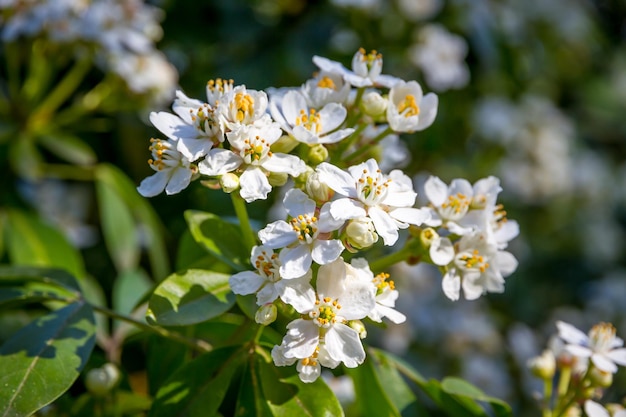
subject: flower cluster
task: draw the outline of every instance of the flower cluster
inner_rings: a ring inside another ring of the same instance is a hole
[[[488,178],[470,186],[466,180],[456,180],[449,189],[435,177],[427,182],[426,195],[432,201],[427,207],[415,207],[417,195],[410,177],[393,165],[402,151],[397,134],[418,132],[431,126],[437,114],[438,97],[432,93],[425,95],[417,81],[406,81],[382,73],[382,54],[361,49],[353,56],[351,68],[317,55],[312,60],[320,70],[299,87],[279,88],[257,91],[224,79],[208,81],[205,101],[189,98],[179,90],[172,112],[153,112],[149,120],[168,138],[152,140],[150,165],[156,172],[137,187],[143,196],[178,193],[196,179],[204,178],[203,185],[221,190],[249,203],[267,198],[276,186],[286,186],[282,204],[286,217],[269,223],[255,235],[250,261],[254,269],[233,274],[229,282],[233,292],[242,295],[256,294],[258,323],[268,325],[276,319],[278,310],[293,314],[282,342],[271,350],[276,366],[296,365],[302,382],[313,382],[321,375],[321,368],[355,367],[364,361],[365,353],[361,340],[367,334],[362,320],[403,322],[406,316],[394,309],[399,292],[384,269],[392,264],[380,260],[375,264],[355,255],[378,245],[381,251],[403,241],[402,259],[388,255],[395,263],[416,255],[445,269],[444,290],[451,299],[458,299],[461,285],[467,298],[476,298],[486,291],[503,291],[503,277],[513,272],[517,264],[514,257],[503,249],[518,232],[516,222],[507,222],[502,207],[495,202],[500,189],[497,178]],[[404,228],[412,231],[408,239],[399,239]],[[415,232],[430,236],[429,240],[415,238]],[[385,153],[379,148],[385,142]]]
[[[546,386],[543,407],[544,411],[553,410],[558,415],[580,414],[580,407],[584,408],[586,415],[590,417],[626,416],[626,410],[618,404],[610,404],[605,407],[594,401],[601,398],[605,389],[611,386],[619,365],[626,366],[626,348],[623,347],[624,341],[616,335],[616,329],[612,324],[603,322],[595,325],[586,334],[570,324],[562,321],[557,321],[558,336],[552,338],[548,347],[541,355],[529,360],[528,364],[533,374],[544,380]],[[552,385],[558,371],[557,385],[558,389],[553,399]]]

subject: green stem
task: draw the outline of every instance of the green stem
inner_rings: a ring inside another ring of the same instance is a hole
[[[66,74],[64,78],[58,83],[56,87],[43,101],[34,111],[31,116],[31,123],[38,127],[46,123],[57,108],[63,104],[76,90],[92,66],[90,57],[81,57]]]
[[[550,406],[551,404],[552,393],[552,389],[553,385],[552,378],[545,378],[544,381],[544,394],[542,412],[542,417],[552,417],[552,411]]]
[[[407,260],[410,256],[415,254],[415,248],[412,247],[412,245],[407,245],[398,251],[382,257],[375,260],[370,263],[370,269],[375,272],[379,272],[383,271],[387,269],[391,266],[403,261]]]
[[[347,161],[351,161],[358,158],[366,153],[374,146],[384,138],[393,132],[392,128],[388,126],[385,130],[378,135],[367,144],[359,148],[351,154],[343,159]]]
[[[257,243],[255,235],[250,222],[245,201],[237,192],[231,192],[231,198],[240,226],[243,236],[244,242],[246,246],[247,251],[250,252]]]
[[[148,325],[148,324],[130,317],[119,314],[116,312],[93,304],[92,307],[95,311],[115,319],[129,323],[141,329],[157,334],[161,336],[181,343],[200,353],[208,352],[212,350],[212,346],[204,340],[188,338],[178,333],[161,327]]]

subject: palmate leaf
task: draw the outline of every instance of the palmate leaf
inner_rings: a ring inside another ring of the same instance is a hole
[[[177,326],[188,325],[203,322],[219,315],[229,310],[235,304],[235,295],[231,292],[228,282],[230,275],[211,271],[190,269],[183,272],[173,274],[162,281],[150,297],[146,316],[147,322],[168,326]]]
[[[210,213],[192,210],[187,210],[184,215],[192,235],[196,242],[203,246],[209,253],[221,261],[229,265],[237,271],[241,271],[247,269],[248,261],[250,254],[243,243],[243,239],[239,227],[233,224],[224,221],[214,214]]]
[[[90,305],[80,301],[68,305],[39,318],[16,333],[0,347],[0,388],[0,417],[26,417],[56,399],[68,389],[79,375],[90,355],[95,343],[95,323],[93,311]]]

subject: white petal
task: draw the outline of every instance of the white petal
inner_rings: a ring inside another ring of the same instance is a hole
[[[605,355],[607,356],[613,361],[623,366],[626,366],[626,348],[622,348],[620,349],[615,349],[610,351]]]
[[[269,224],[263,229],[258,232],[258,236],[264,245],[272,249],[282,248],[294,242],[298,239],[298,235],[293,229],[291,225],[282,220],[279,220]]]
[[[257,305],[262,306],[266,304],[271,303],[279,297],[279,294],[276,287],[275,283],[268,282],[257,294]]]
[[[378,304],[375,308],[382,317],[386,317],[392,322],[396,324],[400,324],[406,321],[406,316],[393,308]]]
[[[474,300],[479,298],[485,291],[485,289],[476,279],[480,277],[479,273],[472,274],[467,272],[463,277],[462,284],[463,291],[465,299],[470,300]],[[476,277],[472,277],[472,275],[476,275]]]
[[[270,172],[281,173],[286,173],[295,177],[305,172],[307,168],[305,163],[298,156],[280,153],[274,153],[269,157],[265,158],[261,165],[265,169]]]
[[[584,405],[584,409],[587,417],[610,417],[609,412],[601,405],[591,400],[587,400]]]
[[[347,368],[355,368],[365,360],[365,352],[358,334],[355,330],[343,324],[334,324],[328,331],[325,336],[325,343],[326,349],[330,357],[338,361],[342,361]]]
[[[459,276],[451,271],[448,271],[444,276],[442,280],[442,288],[444,293],[450,300],[455,301],[459,299],[460,295],[461,280]]]
[[[345,220],[338,220],[334,219],[330,212],[331,203],[325,203],[320,210],[318,222],[318,229],[320,233],[324,233],[333,231],[337,230],[341,228],[345,222]]]
[[[571,344],[569,344],[565,346],[565,350],[566,350],[573,355],[577,357],[583,358],[587,358],[591,356],[592,356],[593,352],[588,348],[583,346]]]
[[[299,215],[313,215],[315,210],[316,205],[314,201],[308,197],[308,195],[298,188],[293,188],[286,193],[283,199],[283,204],[288,214],[293,217],[297,217]]]
[[[308,279],[299,279],[282,280],[276,285],[280,287],[280,298],[286,303],[291,305],[298,312],[302,314],[312,310],[315,306],[316,299],[314,290],[308,281]]]
[[[431,125],[436,117],[438,109],[438,96],[433,93],[430,93],[424,96],[420,104],[420,110],[419,121],[416,130],[420,131],[425,129]]]
[[[187,158],[191,161],[195,161],[205,155],[210,151],[213,146],[213,142],[211,140],[204,138],[197,139],[193,138],[180,138],[177,142],[176,149]]]
[[[346,118],[347,112],[346,108],[342,105],[338,103],[328,103],[319,111],[318,115],[322,124],[322,133],[324,134],[334,130],[340,126]]]
[[[187,124],[177,116],[167,112],[150,112],[150,121],[156,128],[169,138],[173,139],[186,138],[196,138],[197,134],[196,128]]]
[[[311,383],[318,379],[321,374],[321,366],[317,361],[312,364],[310,362],[306,365],[302,365],[302,361],[299,361],[296,367],[297,371],[298,371],[300,380],[305,383]]]
[[[285,346],[281,345],[277,345],[272,348],[271,355],[275,365],[278,366],[289,366],[296,362],[298,358],[287,358],[284,356]]]
[[[199,172],[204,175],[213,176],[221,175],[235,170],[241,165],[243,161],[241,157],[230,150],[222,149],[211,149],[205,158],[205,159],[198,163]]]
[[[584,333],[572,325],[561,321],[557,321],[556,324],[559,333],[559,337],[565,341],[565,342],[577,345],[587,345],[589,341],[588,336]]]
[[[405,223],[416,225],[418,226],[421,225],[430,219],[430,212],[421,208],[397,208],[389,211],[389,215],[396,220]]]
[[[446,238],[440,238],[432,241],[431,246],[429,249],[429,254],[432,260],[435,265],[444,266],[449,264],[453,260],[455,253],[454,247],[450,239]]]
[[[349,197],[356,198],[357,194],[355,184],[355,179],[350,174],[331,164],[324,162],[315,167],[319,175],[319,180],[327,185],[336,192],[342,195]]]
[[[286,358],[296,358],[303,359],[312,356],[319,342],[319,327],[310,320],[296,319],[287,325],[288,332],[282,341],[285,347],[283,353]]]
[[[171,176],[165,188],[165,191],[167,195],[177,194],[184,189],[189,185],[191,180],[192,174],[191,170],[183,167],[179,167],[172,170]]]
[[[591,356],[592,363],[600,370],[606,372],[615,373],[618,369],[617,365],[608,358],[601,354],[596,353]]]
[[[439,178],[434,176],[430,176],[426,181],[424,185],[424,191],[426,196],[433,205],[437,207],[444,203],[448,196],[448,188],[446,184]]]
[[[250,167],[243,172],[243,173],[240,177],[240,195],[245,201],[249,203],[256,200],[266,199],[272,188],[267,177],[261,168],[254,167]]]
[[[229,285],[234,294],[245,295],[254,293],[267,281],[259,275],[251,271],[245,271],[232,275],[229,279]]]
[[[337,221],[344,221],[356,218],[363,217],[367,214],[364,208],[362,203],[350,198],[340,198],[336,200],[331,202],[329,209],[331,216]]]
[[[316,283],[318,294],[324,297],[330,297],[336,299],[342,295],[345,287],[346,265],[343,259],[338,259],[333,262],[320,266],[317,276],[317,283]]]
[[[496,267],[500,272],[503,276],[507,276],[514,272],[517,268],[518,262],[514,256],[510,253],[505,251],[498,251],[495,257],[494,262]]]
[[[164,190],[166,185],[169,180],[171,174],[172,174],[171,170],[164,170],[162,171],[158,171],[152,175],[143,179],[137,189],[140,194],[145,197],[151,197],[155,196],[159,194]]]
[[[383,239],[385,245],[390,246],[394,245],[398,238],[398,227],[394,220],[388,213],[377,207],[370,207],[368,211],[370,217],[375,227],[376,231]]]
[[[285,248],[280,252],[279,257],[281,264],[279,271],[282,278],[285,279],[289,279],[301,277],[307,273],[311,266],[312,260],[309,245],[298,245],[294,248]]]
[[[334,261],[339,258],[344,249],[344,247],[340,240],[335,239],[331,240],[318,240],[314,242],[313,247],[311,253],[312,259],[318,264],[322,265],[327,264]]]
[[[329,134],[321,136],[317,141],[317,143],[322,144],[331,144],[336,143],[342,140],[352,134],[356,130],[352,128],[345,128],[333,132]]]
[[[294,126],[296,121],[300,116],[300,110],[307,110],[306,99],[300,92],[295,90],[286,92],[282,99],[282,114],[289,125]]]

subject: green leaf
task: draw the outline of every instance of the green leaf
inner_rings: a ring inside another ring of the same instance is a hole
[[[11,283],[17,283],[24,284],[30,281],[35,281],[45,283],[49,283],[63,288],[72,293],[81,291],[78,281],[72,275],[65,271],[60,269],[44,268],[17,266],[0,266],[0,285]]]
[[[496,416],[507,417],[512,415],[512,411],[510,406],[502,400],[488,396],[478,388],[467,381],[454,377],[448,377],[441,381],[441,388],[447,393],[455,396],[466,397],[470,399],[484,402],[491,405]]]
[[[50,226],[37,218],[16,210],[9,210],[7,226],[5,231],[7,247],[11,263],[17,265],[40,266],[54,267],[64,269],[79,279],[84,276],[84,265],[80,254],[77,249],[71,246],[63,234],[55,228]]]
[[[0,388],[0,417],[26,417],[56,399],[68,389],[79,375],[90,355],[95,343],[95,327],[93,311],[90,305],[81,302],[68,305],[39,318],[13,335],[0,349]]]
[[[32,180],[36,181],[42,177],[42,168],[41,166],[44,159],[34,143],[31,137],[23,135],[19,135],[16,140],[12,141],[9,150],[9,157],[8,159],[14,172],[19,176],[28,180]]]
[[[144,296],[152,289],[153,284],[146,274],[143,270],[135,270],[131,271],[127,271],[119,275],[115,280],[113,284],[112,299],[112,304],[115,311],[123,315],[130,315],[135,309]]]
[[[356,368],[351,369],[347,369],[347,373],[352,379],[354,384],[356,396],[355,407],[359,410],[358,415],[362,416],[381,417],[400,417],[401,415],[399,410],[392,402],[386,392],[376,372],[372,359],[368,357],[365,362]]]
[[[223,400],[232,378],[247,355],[245,350],[240,347],[231,346],[215,350],[198,357],[177,370],[162,386],[157,393],[148,417],[209,417],[215,415]]]
[[[273,414],[264,398],[259,373],[259,369],[260,361],[257,355],[250,355],[241,378],[235,411],[233,414],[236,417],[247,417],[251,416],[258,417],[273,417]]]
[[[103,231],[104,238],[107,248],[118,271],[123,272],[136,269],[138,265],[140,257],[140,245],[137,228],[130,209],[126,203],[119,195],[114,188],[110,187],[107,183],[100,181],[96,181],[96,185],[101,223]]]
[[[42,135],[37,138],[39,143],[53,154],[68,162],[78,165],[91,165],[97,162],[97,157],[93,150],[82,140],[75,136],[65,133],[54,132],[53,134]]]
[[[15,307],[21,304],[49,301],[53,300],[69,302],[82,298],[80,293],[77,288],[78,284],[72,276],[61,270],[56,270],[39,268],[17,267],[0,267],[0,287],[2,290],[0,293],[0,306],[7,308]]]
[[[239,272],[248,268],[250,254],[245,248],[239,227],[233,224],[224,221],[214,214],[192,210],[187,210],[184,215],[194,239],[201,245],[211,254],[223,262],[229,265]]]
[[[320,377],[312,383],[302,383],[294,367],[276,367],[271,360],[264,355],[257,354],[259,370],[259,381],[264,398],[274,417],[310,416],[309,417],[343,416],[344,412],[335,395]]]
[[[190,269],[180,273],[172,274],[160,283],[150,298],[146,318],[149,322],[167,326],[186,325],[198,323],[211,319],[229,310],[235,304],[235,295],[231,292],[228,282],[230,275],[211,271]]]
[[[171,270],[169,264],[169,260],[163,234],[164,228],[158,216],[147,199],[142,196],[137,192],[136,185],[118,168],[109,164],[99,164],[95,171],[96,178],[98,182],[106,184],[125,202],[126,206],[132,210],[133,215],[142,226],[142,231],[145,235],[145,240],[152,270],[152,276],[159,280],[163,279]]]

